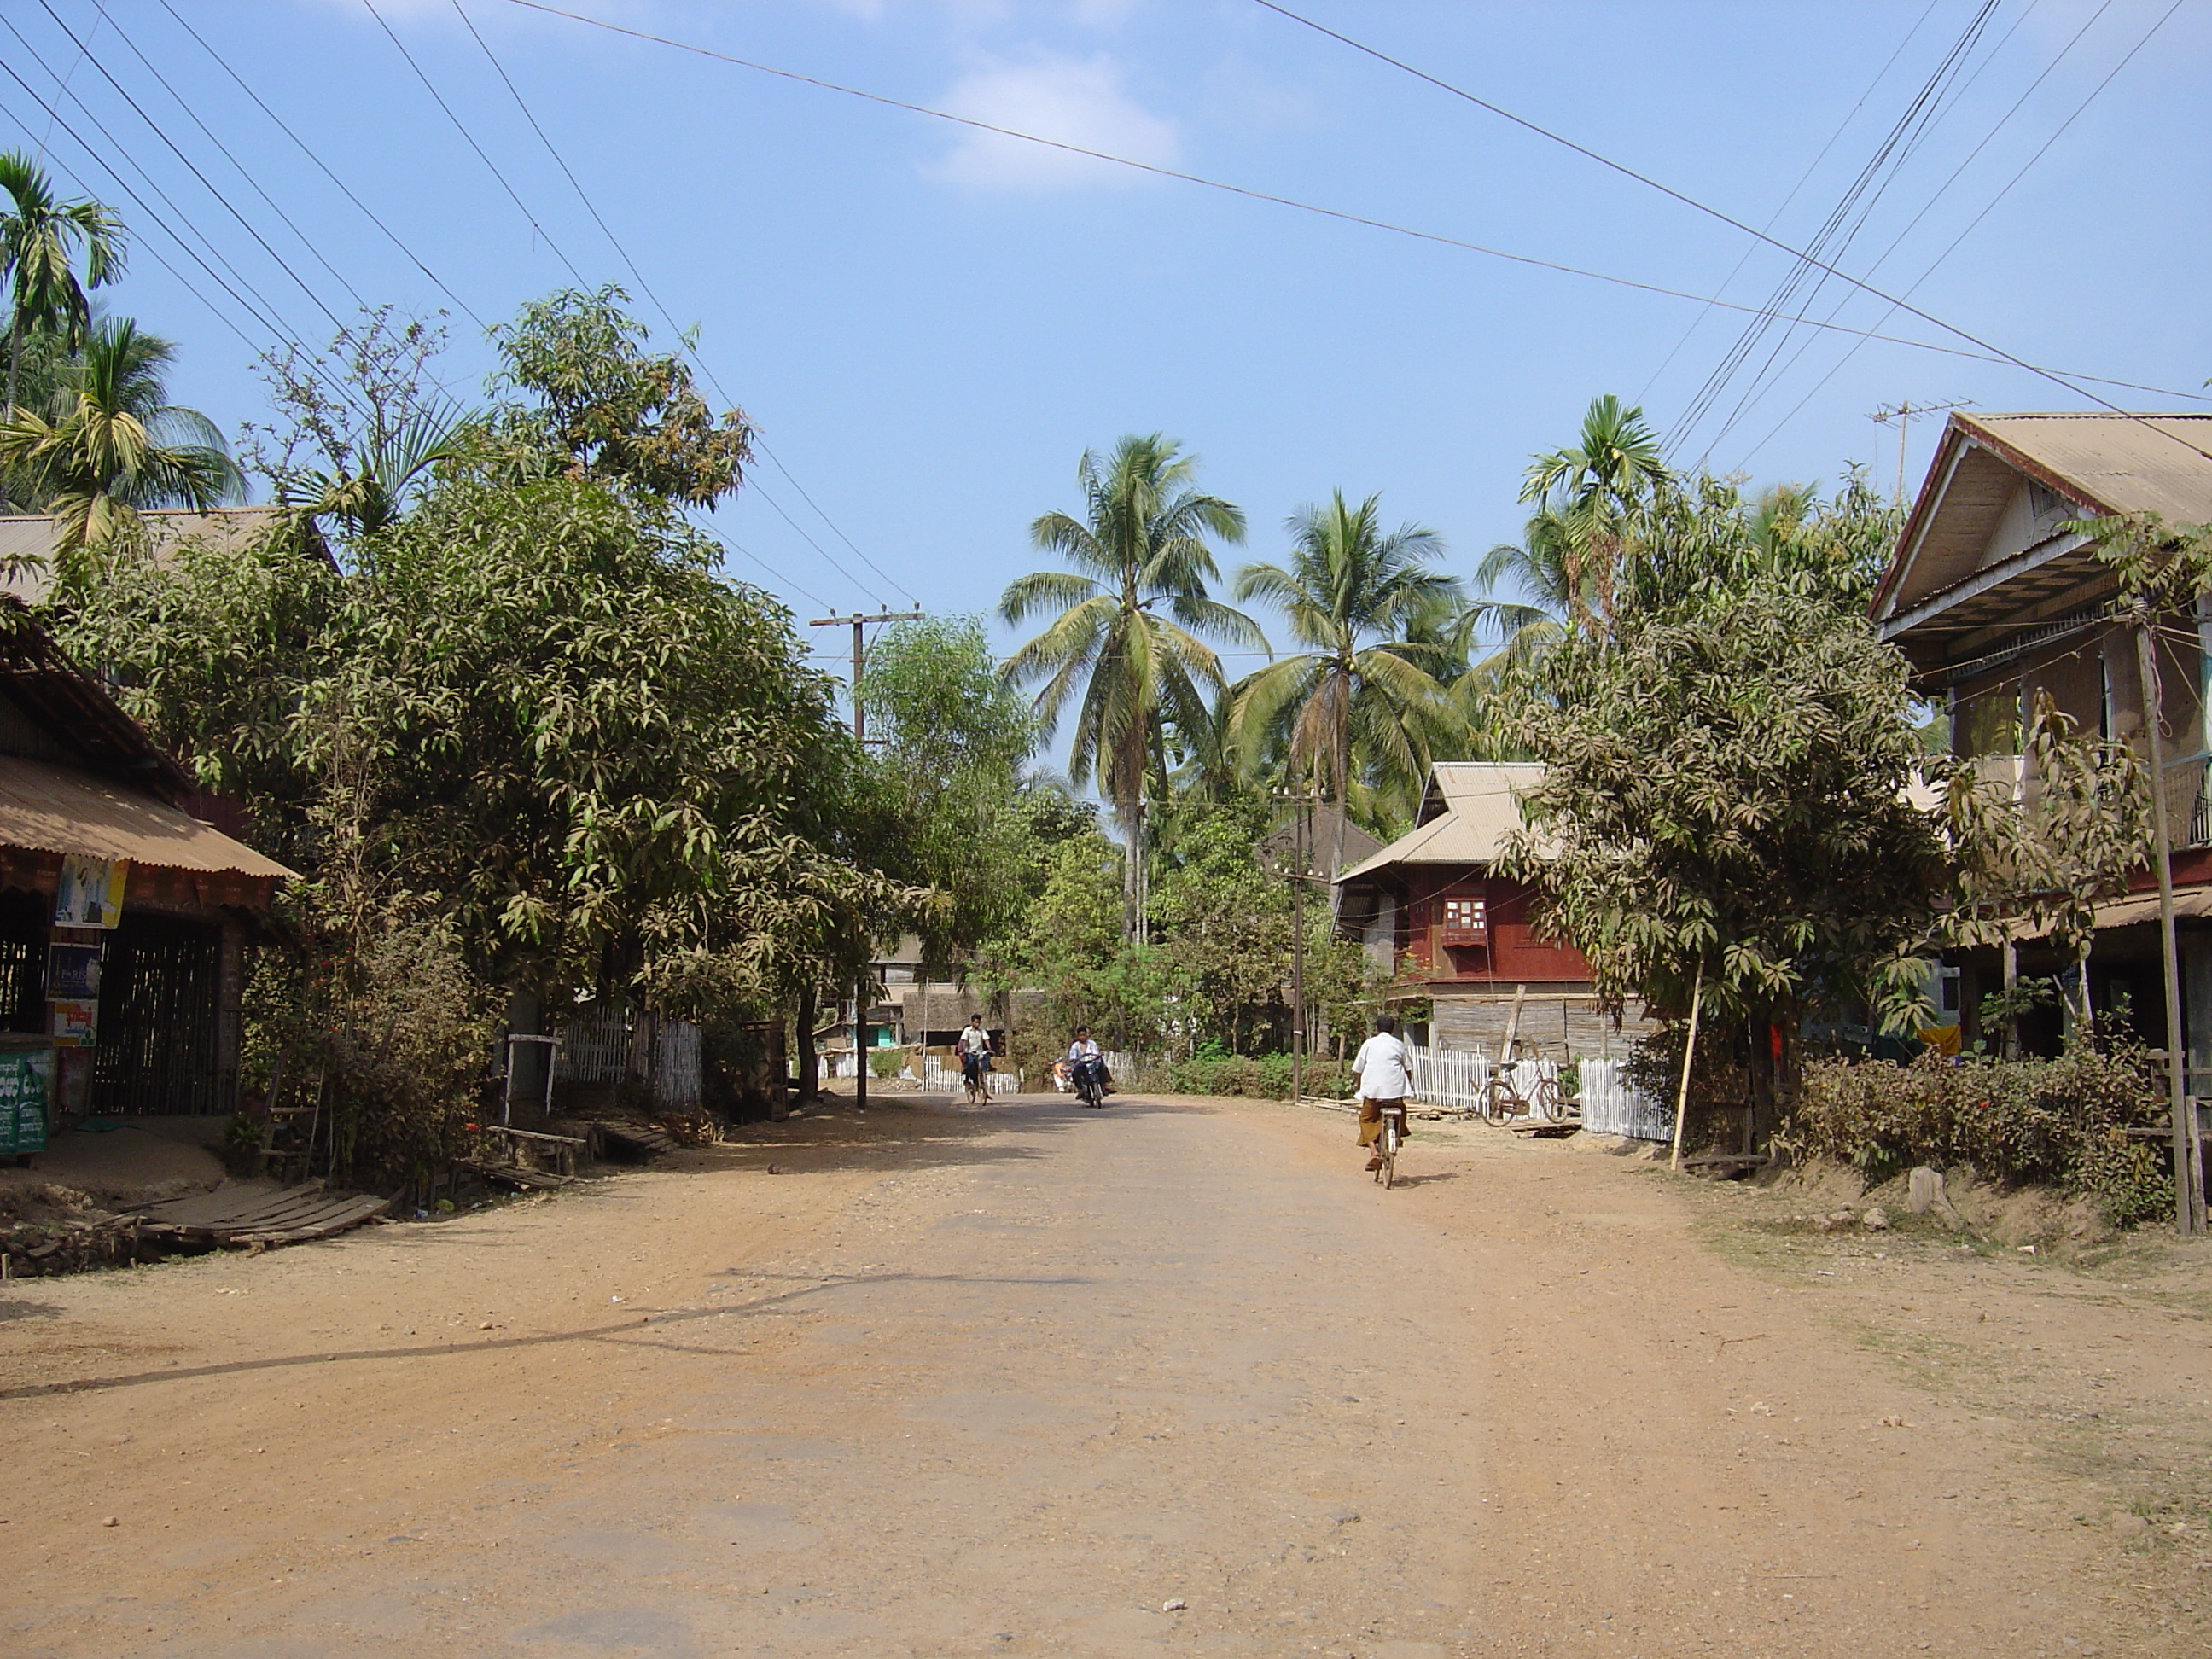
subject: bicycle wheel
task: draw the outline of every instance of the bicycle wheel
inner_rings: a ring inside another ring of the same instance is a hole
[[[1575,1113],[1560,1082],[1555,1078],[1547,1078],[1540,1083],[1536,1101],[1537,1109],[1548,1122],[1556,1124],[1568,1121]]]
[[[1502,1127],[1526,1112],[1527,1105],[1509,1080],[1501,1076],[1492,1078],[1486,1085],[1483,1099],[1482,1115],[1486,1122],[1493,1127]]]
[[[1382,1168],[1378,1174],[1378,1179],[1388,1191],[1395,1183],[1395,1161],[1401,1140],[1397,1117],[1393,1114],[1385,1113],[1379,1143],[1382,1148]]]

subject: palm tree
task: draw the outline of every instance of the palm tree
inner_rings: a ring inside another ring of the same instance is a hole
[[[278,504],[291,507],[309,520],[336,517],[356,537],[386,528],[400,516],[409,495],[440,464],[462,453],[481,426],[480,418],[452,401],[440,399],[410,405],[389,427],[375,420],[341,463],[328,471],[296,468],[278,478]]]
[[[202,509],[243,497],[242,480],[219,431],[204,414],[167,403],[165,374],[176,353],[170,342],[139,331],[129,319],[106,319],[95,325],[45,415],[26,407],[0,425],[0,465],[27,483],[41,508],[56,515],[56,553],[65,560],[107,542],[143,507],[185,506]]]
[[[1263,667],[1238,687],[1233,718],[1237,746],[1249,768],[1273,738],[1284,744],[1286,773],[1293,781],[1310,781],[1340,806],[1333,861],[1340,861],[1344,816],[1359,784],[1401,785],[1426,773],[1443,677],[1461,657],[1449,634],[1466,605],[1459,580],[1431,568],[1443,550],[1437,532],[1408,523],[1387,534],[1381,527],[1377,495],[1352,507],[1339,490],[1326,506],[1304,507],[1285,521],[1294,544],[1290,567],[1252,562],[1238,571],[1234,592],[1237,599],[1269,599],[1283,607],[1292,638],[1309,649]]]
[[[1246,526],[1240,508],[1194,488],[1194,464],[1176,442],[1157,434],[1124,436],[1105,457],[1087,450],[1078,470],[1085,516],[1046,513],[1030,526],[1033,546],[1059,555],[1075,569],[1033,572],[1007,586],[998,610],[1003,621],[1018,625],[1037,611],[1058,611],[1048,625],[1015,653],[1002,671],[1011,684],[1043,682],[1034,704],[1048,731],[1080,691],[1068,773],[1076,782],[1091,781],[1114,805],[1128,841],[1125,861],[1125,934],[1137,937],[1146,787],[1164,749],[1164,726],[1196,732],[1207,717],[1205,691],[1225,690],[1218,657],[1200,635],[1265,649],[1265,639],[1248,617],[1207,596],[1207,584],[1219,577],[1208,538],[1241,544]]]
[[[8,285],[10,307],[5,414],[15,416],[21,353],[24,337],[32,329],[58,329],[73,350],[92,330],[88,289],[106,285],[121,275],[125,257],[121,225],[97,201],[58,201],[46,174],[32,158],[19,150],[0,154],[0,195],[7,204],[0,212],[0,280]],[[85,272],[81,281],[75,264],[81,250]]]
[[[1486,625],[1496,629],[1502,639],[1506,663],[1522,664],[1561,635],[1562,620],[1571,610],[1569,532],[1558,512],[1546,506],[1528,518],[1521,543],[1503,543],[1494,546],[1476,568],[1474,584],[1485,594],[1493,593],[1504,585],[1525,596],[1519,601],[1485,598],[1471,605],[1465,619],[1469,634]]]
[[[1534,456],[1524,477],[1522,501],[1542,505],[1555,517],[1560,538],[1557,550],[1567,618],[1574,625],[1588,627],[1599,618],[1610,627],[1617,573],[1637,507],[1668,479],[1656,436],[1638,407],[1624,407],[1618,397],[1608,393],[1594,400],[1586,412],[1578,444]]]

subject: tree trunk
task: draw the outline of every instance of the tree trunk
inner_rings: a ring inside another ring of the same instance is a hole
[[[11,316],[9,331],[9,360],[5,401],[7,419],[12,421],[15,413],[19,380],[21,336],[20,319]]]
[[[799,1101],[811,1103],[819,1094],[819,1060],[814,1041],[814,1027],[817,1011],[816,991],[811,986],[799,994],[795,1020],[799,1066],[797,1081]]]
[[[1141,790],[1122,809],[1127,841],[1125,860],[1125,907],[1124,927],[1125,940],[1133,943],[1139,938],[1143,920],[1140,904],[1142,846],[1145,807]]]

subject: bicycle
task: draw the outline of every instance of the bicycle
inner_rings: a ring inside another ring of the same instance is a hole
[[[1509,1058],[1501,1060],[1485,1087],[1482,1112],[1485,1121],[1493,1127],[1504,1127],[1521,1118],[1540,1115],[1553,1125],[1566,1121],[1572,1114],[1559,1079],[1558,1064],[1543,1059],[1540,1048],[1530,1043],[1525,1054],[1521,1052],[1524,1046],[1516,1041]],[[1529,1092],[1524,1094],[1514,1074],[1517,1065],[1524,1060],[1534,1061],[1535,1073]]]
[[[989,1061],[987,1056],[981,1057],[963,1066],[963,1082],[968,1104],[988,1103]]]
[[[1401,1104],[1379,1107],[1380,1122],[1374,1149],[1378,1165],[1374,1173],[1374,1180],[1388,1190],[1395,1184],[1395,1162],[1398,1150],[1405,1137],[1406,1108]]]

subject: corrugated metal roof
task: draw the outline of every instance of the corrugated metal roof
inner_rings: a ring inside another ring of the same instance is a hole
[[[1546,769],[1540,763],[1438,763],[1433,766],[1424,806],[1426,821],[1336,878],[1339,884],[1393,865],[1486,864],[1497,858],[1506,836],[1522,826],[1516,797],[1542,781]]]
[[[2030,467],[2052,475],[2051,482],[2071,486],[2083,499],[2112,513],[2154,511],[2173,524],[2212,521],[2212,415],[2132,415],[2103,411],[2092,413],[1955,414],[1956,423]]]
[[[295,873],[157,798],[90,773],[20,757],[0,757],[0,844],[54,853],[129,860],[136,864],[208,872],[236,872],[250,876],[286,878]]]
[[[138,514],[148,531],[148,549],[157,562],[186,540],[204,540],[215,548],[239,548],[272,525],[279,508],[268,505],[195,511],[189,509],[146,509]],[[42,604],[50,588],[49,562],[52,550],[54,520],[48,514],[0,515],[0,590],[31,605]]]

